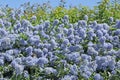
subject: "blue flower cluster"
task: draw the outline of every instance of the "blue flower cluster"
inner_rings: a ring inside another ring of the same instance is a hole
[[[3,18],[0,19],[0,69],[1,75],[0,73],[1,78],[3,78],[10,79],[14,77],[14,75],[18,76],[20,75],[31,80],[35,79],[36,80],[49,80],[47,79],[54,80],[79,80],[82,78],[86,79],[103,80],[105,79],[102,73],[107,72],[108,76],[108,79],[110,79],[112,75],[118,74],[120,69],[120,21],[117,21],[115,25],[110,26],[110,25],[106,23],[102,23],[100,24],[96,22],[98,21],[91,22],[89,25],[88,21],[88,17],[89,16],[85,15],[84,20],[79,20],[78,22],[74,23],[69,23],[69,16],[65,15],[62,20],[55,19],[52,23],[48,20],[40,23],[36,25],[33,25],[32,22],[37,21],[37,17],[35,16],[31,17],[30,21],[26,19],[21,19],[21,15],[16,14],[18,13],[11,12],[10,19]],[[111,24],[114,21],[112,17],[111,16],[110,20]],[[6,66],[7,68],[8,69],[4,70]],[[6,76],[5,74],[11,74]],[[11,19],[14,23],[9,20]]]

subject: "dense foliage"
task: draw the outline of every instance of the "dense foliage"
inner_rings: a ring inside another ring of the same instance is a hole
[[[78,7],[70,7],[69,9],[65,8],[65,1],[61,2],[60,6],[56,7],[57,8],[52,8],[46,3],[43,5],[34,4],[36,5],[30,5],[30,3],[23,4],[19,9],[14,9],[7,6],[1,7],[0,12],[0,79],[7,80],[64,80],[120,80],[120,19],[120,12],[119,8],[120,8],[119,2],[115,1],[116,2],[111,2],[108,0],[103,0],[100,4],[93,9],[90,9],[87,7],[82,6]]]
[[[75,22],[84,18],[84,15],[88,15],[89,17],[89,21],[93,21],[95,20],[99,22],[100,23],[106,23],[104,22],[108,23],[108,19],[111,17],[114,17],[114,19],[120,19],[120,1],[118,0],[101,0],[101,2],[98,2],[98,6],[94,6],[94,8],[92,9],[86,6],[83,6],[81,5],[73,7],[71,6],[68,8],[65,7],[65,0],[61,0],[60,5],[54,8],[51,6],[49,2],[43,3],[43,5],[37,4],[38,3],[31,5],[30,2],[23,4],[19,7],[20,8],[14,9],[7,6],[9,5],[7,5],[3,7],[1,7],[1,12],[2,10],[5,14],[6,13],[5,17],[10,17],[8,16],[12,13],[13,9],[16,13],[21,13],[22,17],[20,18],[30,20],[33,15],[35,15],[37,17],[37,21],[36,24],[37,24],[42,20],[44,21],[49,19],[49,21],[54,21],[54,19],[58,19],[60,20],[62,19],[64,15],[68,15],[71,23],[75,23]],[[19,15],[17,16],[16,14],[16,18],[19,19]]]

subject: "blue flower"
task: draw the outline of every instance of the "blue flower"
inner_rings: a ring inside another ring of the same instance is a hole
[[[103,36],[103,32],[101,30],[97,30],[97,32],[96,33],[98,38],[102,37]]]
[[[32,36],[30,37],[28,43],[29,41],[31,45],[38,45],[40,41],[40,36],[36,35],[34,36]],[[46,36],[45,35],[45,37],[46,37]]]
[[[33,53],[33,48],[34,47],[30,46],[26,48],[26,52],[28,55],[32,55]]]
[[[71,24],[68,24],[69,28],[73,28],[73,24],[69,23]]]
[[[7,35],[7,31],[3,29],[0,28],[0,35],[1,37],[5,37]]]
[[[81,54],[81,58],[84,60],[87,60],[88,59],[88,55],[86,54]]]
[[[53,26],[56,26],[59,22],[59,20],[57,18],[55,21],[54,19]]]
[[[39,66],[44,67],[44,64],[47,64],[49,62],[47,58],[45,57],[40,57],[38,60],[37,65],[41,65]]]
[[[68,39],[64,39],[63,41],[63,45],[67,45],[70,44]]]
[[[24,67],[23,65],[16,65],[15,67],[15,71],[17,75],[19,75],[23,73]]]
[[[42,31],[43,29],[43,25],[38,25],[38,31]]]
[[[80,45],[74,45],[76,46],[72,46],[68,47],[69,51],[74,52],[80,51],[82,48],[82,46]]]
[[[24,46],[28,44],[27,41],[26,41],[22,39],[20,40],[20,44]]]
[[[84,39],[86,36],[86,31],[83,29],[79,29],[78,32],[80,37],[82,37]]]
[[[62,33],[58,33],[56,36],[56,38],[60,40],[61,39],[64,37]]]
[[[103,24],[97,24],[97,27],[96,25],[95,30],[102,30],[103,28]]]
[[[96,37],[96,34],[95,34],[93,29],[92,29],[87,32],[88,36],[89,39],[92,40],[93,40],[93,37]]]
[[[64,19],[68,19],[69,17],[70,16],[66,15],[65,14]]]
[[[77,65],[75,64],[71,66],[70,69],[71,74],[75,75],[79,74],[78,73]]]
[[[116,56],[119,57],[120,57],[120,51],[119,49],[116,53]]]
[[[120,61],[118,61],[116,65],[116,67],[119,71],[120,67]]]
[[[78,80],[78,77],[73,75],[66,75],[60,80]]]
[[[51,73],[55,75],[57,75],[57,70],[51,67],[45,67],[44,71],[45,71],[46,74],[51,74]]]
[[[114,21],[113,17],[111,17],[109,18],[110,22],[113,22]]]
[[[48,53],[48,49],[47,48],[43,48],[43,51],[44,55]]]
[[[98,73],[94,75],[94,80],[101,80],[102,79],[100,73],[99,75]]]
[[[62,24],[59,25],[60,28],[63,28],[64,26],[63,22]]]
[[[115,36],[116,35],[120,35],[120,29],[118,29],[114,31]]]
[[[74,38],[75,39],[75,43],[78,44],[82,41],[82,37],[81,39],[77,34]]]
[[[57,44],[55,40],[53,39],[50,40],[51,46],[52,48],[56,48],[57,46]]]
[[[117,21],[117,22],[115,26],[116,28],[120,29],[120,21]]]
[[[115,75],[117,73],[114,69],[112,72],[111,70],[111,74]]]
[[[92,47],[88,47],[87,52],[89,55],[98,55],[98,52]]]
[[[29,78],[29,74],[28,71],[25,70],[23,73],[25,74],[23,74],[25,78]]]
[[[94,28],[93,26],[94,29],[97,25],[97,21],[94,21],[93,24]]]
[[[29,26],[30,25],[32,24],[28,21],[29,20],[23,19],[21,23],[21,27],[25,27],[24,28]]]
[[[35,21],[37,18],[34,14],[31,18],[32,21]]]
[[[93,74],[89,71],[86,71],[85,73],[88,77],[88,78]]]
[[[23,63],[27,66],[35,66],[37,64],[38,60],[37,58],[34,58],[30,56],[28,57],[26,57],[23,61]]]
[[[76,52],[75,54],[75,52],[70,54],[65,54],[68,60],[72,61],[77,62],[80,60],[80,54]]]
[[[74,29],[73,28],[69,28],[68,31],[68,32],[67,36],[71,36],[69,35],[73,34]]]
[[[50,22],[49,21],[45,21],[44,24],[44,28],[43,26],[44,30],[49,28],[50,26]]]
[[[7,61],[11,61],[15,58],[14,57],[8,54],[5,54],[5,58]]]
[[[103,46],[103,47],[105,50],[109,50],[113,49],[113,45],[110,43],[105,43]]]
[[[0,59],[0,66],[3,66],[4,64],[4,60]]]
[[[34,53],[36,54],[38,58],[44,56],[43,53],[44,52],[40,49],[34,49]]]
[[[103,44],[105,43],[106,39],[106,37],[102,36],[99,40],[100,43]]]
[[[86,15],[85,14],[84,18],[87,22],[88,20],[88,16]]]

